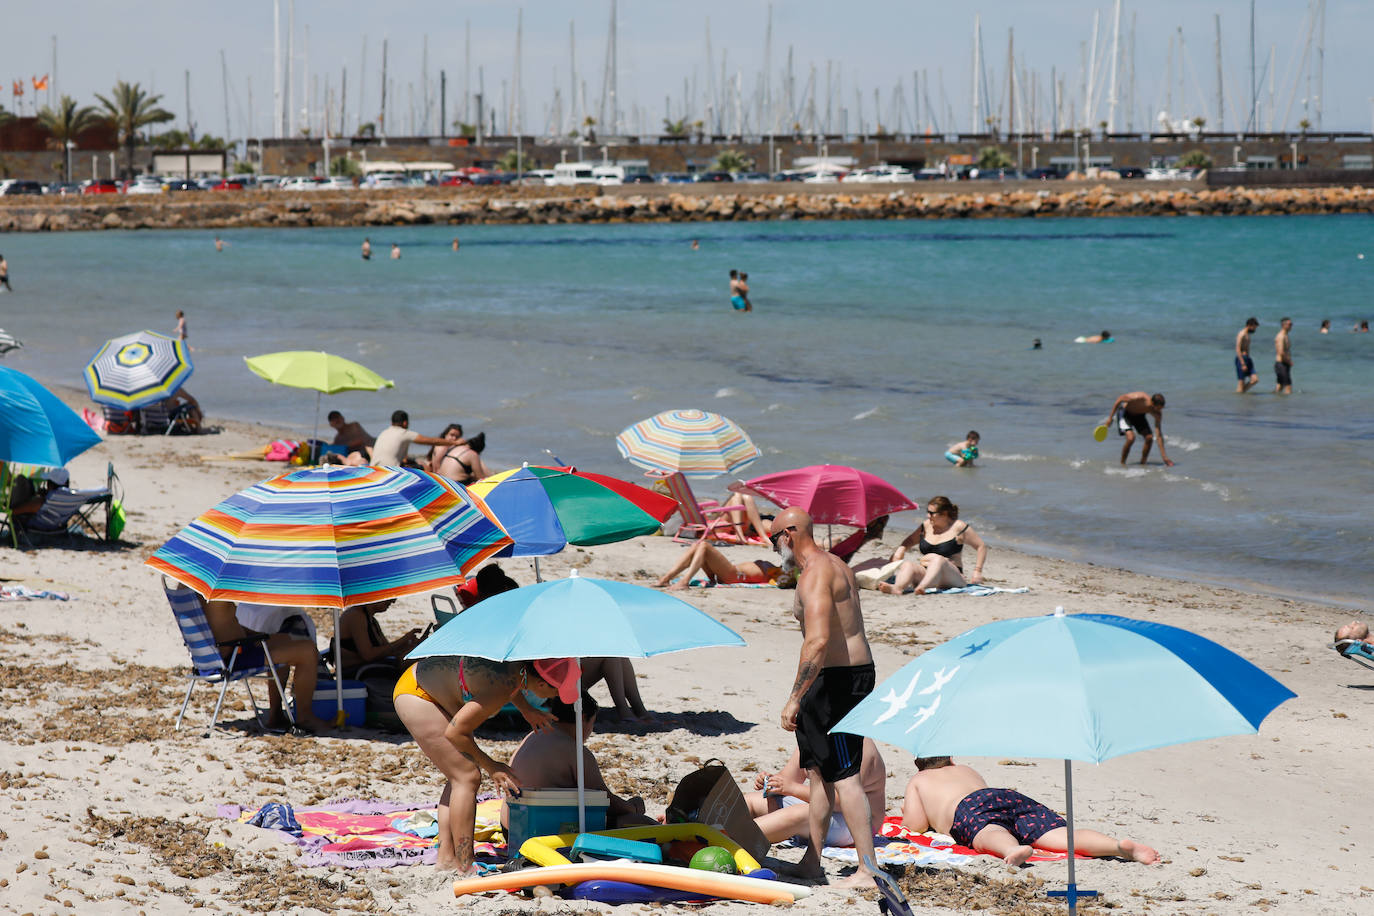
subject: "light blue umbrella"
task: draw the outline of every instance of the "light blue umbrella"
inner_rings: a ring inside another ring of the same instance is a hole
[[[81,417],[42,385],[24,373],[0,365],[0,461],[55,467],[64,466],[70,459],[101,442],[100,438]]]
[[[1061,607],[1052,615],[994,622],[966,632],[914,659],[880,685],[831,730],[882,739],[922,757],[949,755],[1050,757],[1065,759],[1069,849],[1074,849],[1071,760],[1098,762],[1131,752],[1234,734],[1253,734],[1272,709],[1297,695],[1244,658],[1209,640],[1179,628],[1112,615],[1064,613]],[[1076,897],[1091,894],[1075,889],[1073,855],[1069,856],[1068,891],[1051,893],[1067,897],[1071,912],[1076,911]]]
[[[412,660],[433,656],[472,656],[497,660],[524,660],[565,657],[647,657],[695,648],[746,645],[741,636],[688,603],[658,590],[611,580],[579,577],[574,570],[568,578],[535,584],[494,595],[465,610],[438,629],[405,657]],[[585,830],[582,765],[582,755],[577,755],[577,777],[579,793],[579,830]],[[581,698],[578,694],[576,720],[577,742],[581,746]]]

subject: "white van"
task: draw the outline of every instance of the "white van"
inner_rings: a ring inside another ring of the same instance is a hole
[[[593,173],[594,167],[591,162],[564,162],[555,164],[553,171],[554,175],[547,183],[554,185],[569,185],[596,184],[597,180]]]
[[[625,169],[619,165],[602,165],[593,167],[592,173],[596,184],[603,186],[619,186],[623,184],[626,176]]]

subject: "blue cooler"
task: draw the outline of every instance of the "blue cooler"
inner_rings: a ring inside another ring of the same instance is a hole
[[[346,724],[350,726],[364,726],[366,721],[366,707],[367,689],[363,681],[343,680],[343,707],[346,717]],[[330,722],[334,720],[337,708],[335,681],[319,680],[316,686],[312,701],[312,710],[315,716]]]
[[[578,832],[577,789],[525,789],[520,797],[508,798],[509,828],[507,840],[509,853],[513,856],[527,839],[537,837]],[[605,830],[609,800],[606,791],[590,790],[585,792],[586,830]]]

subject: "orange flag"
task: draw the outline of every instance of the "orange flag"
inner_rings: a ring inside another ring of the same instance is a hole
[[[49,76],[46,74],[41,79],[33,76],[32,81],[33,88],[35,92],[42,91],[47,89]]]
[[[24,85],[22,79],[13,82],[13,94],[16,96],[22,96],[24,93]]]

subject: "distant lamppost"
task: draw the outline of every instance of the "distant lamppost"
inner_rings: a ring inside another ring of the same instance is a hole
[[[1032,146],[1031,150],[1032,160],[1032,170],[1037,169],[1039,146]]]
[[[1295,171],[1298,167],[1298,142],[1296,138],[1291,140],[1290,144],[1292,160],[1291,161],[1291,168]]]
[[[66,180],[72,180],[72,150],[76,148],[76,142],[69,139],[64,143],[65,151],[65,168]]]

